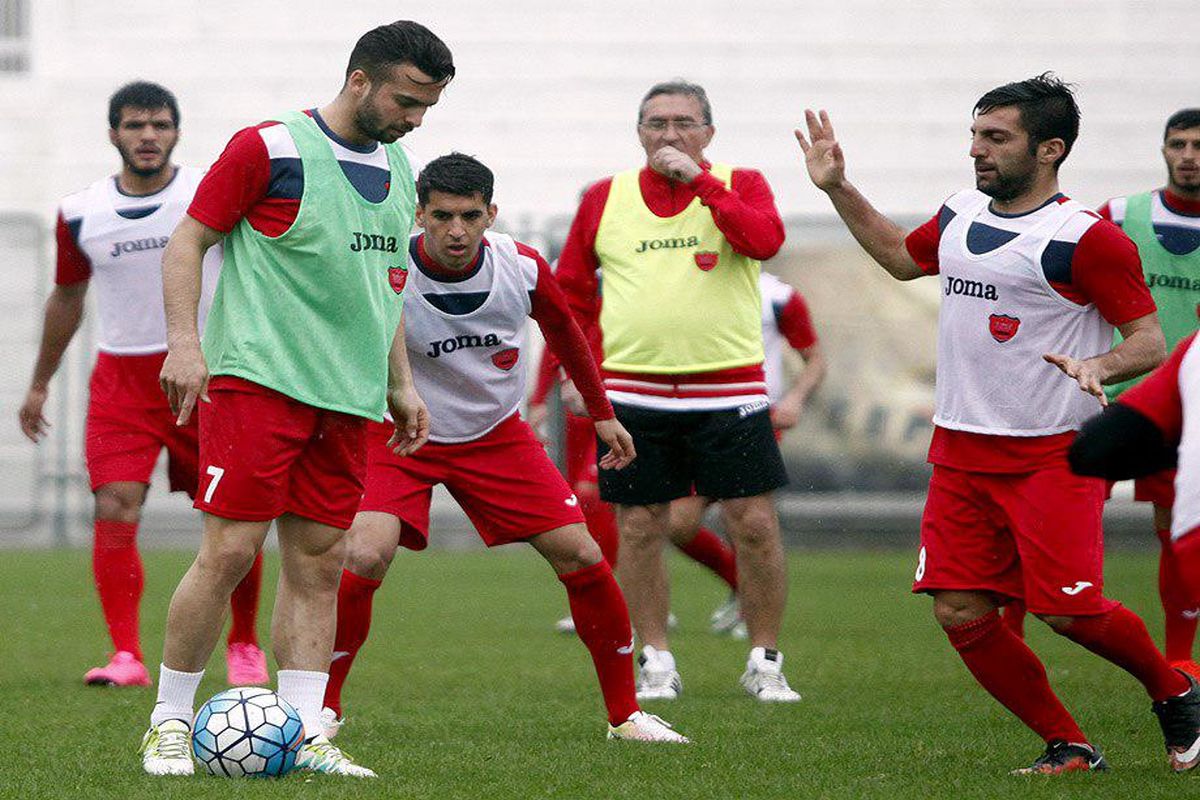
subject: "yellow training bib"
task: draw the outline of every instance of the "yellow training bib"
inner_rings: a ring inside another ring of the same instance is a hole
[[[696,198],[680,214],[665,218],[655,215],[646,205],[639,187],[639,169],[615,174],[596,235],[595,250],[601,271],[602,303],[600,322],[603,334],[604,368],[615,371],[663,374],[708,372],[761,363],[764,358],[759,287],[760,262],[734,252],[714,221],[711,211]],[[732,167],[714,164],[710,172],[727,186],[731,184]]]

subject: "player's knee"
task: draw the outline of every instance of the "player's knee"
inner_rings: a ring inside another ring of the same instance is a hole
[[[757,497],[743,501],[725,503],[727,518],[731,532],[740,542],[751,547],[772,541],[778,532],[778,518],[775,508],[769,500],[760,501]]]
[[[226,585],[231,588],[239,583],[249,570],[258,554],[258,548],[256,543],[230,536],[226,541],[207,545],[202,548],[196,563],[211,579],[222,585]]]
[[[396,551],[395,547],[386,546],[381,542],[359,541],[352,539],[347,542],[344,564],[345,569],[358,576],[375,580],[382,580],[394,559]]]
[[[934,596],[933,614],[938,624],[945,629],[951,628],[978,619],[995,609],[994,605],[983,596],[967,593],[940,593]]]
[[[139,518],[144,492],[139,485],[128,485],[108,484],[98,488],[95,493],[95,514],[98,519],[117,520],[121,521],[136,522]]]
[[[1057,633],[1064,634],[1071,626],[1074,620],[1074,617],[1069,616],[1042,614],[1035,614],[1036,617],[1045,623]]]

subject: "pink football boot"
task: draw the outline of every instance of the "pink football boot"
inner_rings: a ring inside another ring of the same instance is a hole
[[[227,673],[228,683],[232,686],[246,686],[267,684],[270,680],[265,655],[261,649],[253,644],[241,642],[235,642],[228,645],[226,653]]]
[[[151,686],[151,680],[147,670],[143,663],[137,659],[133,653],[126,651],[119,651],[114,654],[107,665],[89,670],[84,677],[85,684],[90,685],[115,686]]]

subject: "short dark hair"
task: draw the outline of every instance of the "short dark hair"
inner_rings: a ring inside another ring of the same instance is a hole
[[[180,115],[176,99],[172,92],[157,83],[145,81],[135,81],[122,86],[110,98],[108,116],[111,129],[119,128],[123,110],[127,108],[156,111],[165,107],[171,114],[175,127],[179,127]]]
[[[1167,121],[1164,130],[1164,141],[1166,140],[1171,130],[1184,130],[1196,127],[1200,127],[1200,108],[1188,108],[1175,112]]]
[[[638,123],[641,124],[644,107],[654,97],[662,95],[683,95],[693,97],[699,102],[704,124],[712,125],[712,110],[705,89],[701,86],[681,78],[677,78],[672,80],[658,83],[652,86],[643,97],[639,106],[638,117]]]
[[[410,63],[429,76],[436,84],[450,79],[456,74],[451,52],[444,42],[424,26],[414,21],[400,20],[389,24],[378,26],[360,37],[351,53],[346,72],[346,77],[356,70],[362,70],[372,82],[385,81],[389,69],[397,64]]]
[[[975,104],[974,111],[976,115],[990,112],[1001,107],[1016,107],[1019,111],[1022,126],[1029,135],[1031,152],[1042,142],[1056,138],[1062,139],[1065,145],[1064,155],[1053,165],[1056,170],[1068,156],[1079,132],[1080,112],[1074,98],[1073,85],[1062,81],[1050,71],[1023,81],[1010,83],[987,92]]]
[[[429,201],[430,194],[435,191],[462,197],[470,197],[478,193],[486,204],[491,204],[494,187],[494,174],[487,166],[472,156],[457,152],[431,160],[421,169],[417,182],[416,190],[419,204],[423,206]]]

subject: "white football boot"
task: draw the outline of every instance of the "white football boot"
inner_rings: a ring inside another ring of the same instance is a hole
[[[730,634],[733,630],[742,620],[739,601],[735,592],[731,592],[726,601],[716,608],[710,616],[710,631],[715,634]]]
[[[639,710],[635,712],[624,722],[617,726],[609,725],[607,736],[608,740],[622,740],[652,742],[689,743],[689,739],[673,729],[671,725],[659,717]]]
[[[143,758],[143,768],[146,773],[152,775],[193,775],[194,765],[191,754],[191,731],[189,725],[181,720],[171,719],[149,728],[144,736],[139,750]]]
[[[557,633],[566,634],[576,634],[576,627],[574,619],[571,615],[568,615],[555,622],[554,628]]]
[[[376,773],[370,769],[357,764],[346,754],[323,735],[318,735],[302,744],[297,754],[295,768],[299,770],[352,777],[369,778],[377,777]]]
[[[740,682],[747,692],[762,702],[798,702],[802,696],[790,688],[782,672],[783,655],[777,650],[755,647],[750,652],[745,671],[741,677]]]
[[[676,667],[673,655],[668,651],[660,651],[649,645],[645,645],[637,659],[639,667],[636,686],[636,696],[638,700],[676,700],[682,691],[682,682]]]

